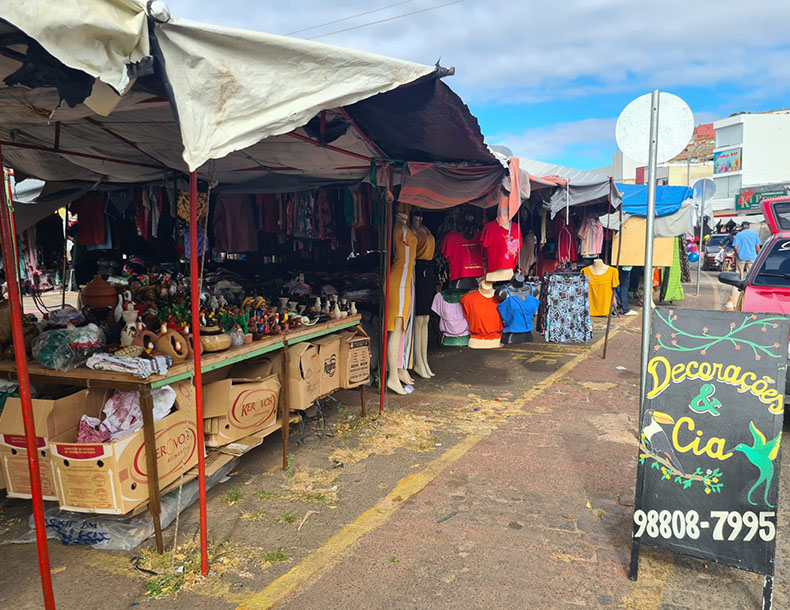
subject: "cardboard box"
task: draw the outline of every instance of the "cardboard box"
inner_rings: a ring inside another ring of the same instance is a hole
[[[318,358],[320,374],[318,396],[325,396],[332,393],[340,387],[339,360],[340,340],[340,336],[336,334],[332,334],[318,339],[313,342],[318,351]]]
[[[367,382],[370,375],[370,338],[361,327],[357,326],[352,330],[341,333],[339,337],[340,343],[339,357],[340,387],[347,389],[355,388]]]
[[[220,447],[236,441],[271,425],[276,421],[280,387],[279,375],[270,375],[264,379],[256,378],[249,379],[232,376],[203,386],[204,406],[204,429],[206,445],[210,447]]]
[[[32,404],[34,419],[43,496],[44,500],[57,500],[48,446],[49,440],[70,426],[70,422],[81,417],[83,410],[83,402],[88,393],[86,389],[56,400],[33,399]],[[16,397],[9,397],[0,416],[0,460],[8,497],[27,499],[32,498],[24,426],[20,399]]]
[[[615,234],[612,247],[613,256],[615,260],[620,247],[620,265],[640,266],[645,264],[646,224],[646,219],[631,215],[623,224],[621,231]],[[663,238],[654,238],[653,261],[654,266],[665,266],[670,267],[673,262],[675,237],[665,237]],[[622,248],[619,244],[622,237]]]
[[[67,429],[50,438],[49,446],[58,502],[61,508],[71,511],[110,514],[126,514],[147,501],[149,494],[143,429],[117,440],[105,443],[76,443],[81,414],[101,418],[103,405],[111,394],[110,390],[90,390],[83,399],[81,413],[69,421]],[[195,403],[194,388],[190,382],[181,382],[172,386],[176,393],[175,411],[155,424],[156,452],[160,490],[177,479],[182,471],[186,472],[197,463],[197,429],[195,425]]]
[[[316,346],[308,342],[302,342],[290,347],[287,376],[287,392],[288,406],[290,410],[305,410],[311,406],[315,399],[319,397],[321,375],[320,371],[318,350]],[[281,367],[281,361],[274,359],[275,367]]]

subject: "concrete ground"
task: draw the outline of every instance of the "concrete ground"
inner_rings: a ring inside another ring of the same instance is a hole
[[[305,444],[292,447],[292,472],[282,473],[279,437],[274,435],[242,460],[230,480],[209,491],[208,506],[213,572],[203,582],[192,577],[198,517],[195,505],[181,515],[178,543],[186,548],[163,562],[153,565],[160,577],[135,571],[130,560],[136,556],[150,557],[150,542],[132,552],[111,552],[49,544],[57,607],[84,610],[116,608],[364,609],[545,608],[723,609],[760,607],[761,581],[756,575],[643,547],[638,582],[627,580],[637,449],[640,317],[614,319],[606,360],[602,359],[603,322],[596,320],[593,346],[529,344],[486,351],[447,347],[430,352],[430,363],[437,377],[417,381],[415,394],[404,397],[388,394],[384,418],[376,417],[378,397],[368,392],[369,421],[359,419],[357,393],[340,393],[340,405],[326,408],[333,437],[318,438],[310,427]],[[41,608],[35,545],[9,545],[2,548],[3,565],[14,567],[0,573],[0,607]],[[0,543],[25,532],[28,504],[7,499],[0,507]],[[682,306],[719,310],[728,294],[705,272],[700,298],[693,297],[693,284],[685,286],[688,297]],[[782,570],[790,553],[784,511],[780,511],[777,557],[777,607],[786,606],[790,585]],[[186,581],[179,592],[154,600],[146,592],[160,593],[179,578],[178,566],[185,566]],[[173,526],[165,532],[168,549],[173,545]],[[790,469],[784,468],[781,477],[786,485]]]

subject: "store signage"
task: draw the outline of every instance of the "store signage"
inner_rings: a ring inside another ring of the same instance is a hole
[[[735,196],[735,210],[741,210],[758,209],[762,200],[789,196],[790,194],[790,183],[776,184],[762,186],[758,186],[741,189],[738,195]]]
[[[640,414],[639,455],[633,536],[632,576],[636,571],[640,543],[770,576],[773,576],[776,541],[780,451],[790,318],[780,315],[657,308],[653,314],[647,378]]]
[[[722,174],[732,172],[740,171],[742,168],[742,148],[733,149],[714,153],[714,175]]]

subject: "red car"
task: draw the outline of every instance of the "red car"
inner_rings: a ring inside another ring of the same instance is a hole
[[[770,237],[763,243],[759,253],[746,278],[742,280],[737,272],[723,272],[718,275],[719,281],[737,288],[741,291],[736,309],[748,312],[790,314],[790,196],[761,202],[761,208],[771,233]],[[790,365],[786,375],[785,394],[790,396]]]
[[[737,306],[737,310],[756,312],[790,314],[790,197],[776,198],[761,202],[761,208],[771,233],[770,237],[764,242],[760,251],[746,278],[742,280],[738,273],[732,272],[719,273],[719,281],[737,288],[741,291]]]

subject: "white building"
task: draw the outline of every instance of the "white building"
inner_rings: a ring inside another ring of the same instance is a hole
[[[761,114],[742,114],[714,122],[715,138],[713,179],[716,185],[716,194],[713,200],[715,216],[732,216],[750,210],[759,214],[760,188],[754,188],[767,185],[775,186],[785,181],[790,182],[790,160],[787,155],[790,148],[790,115],[781,111]]]

